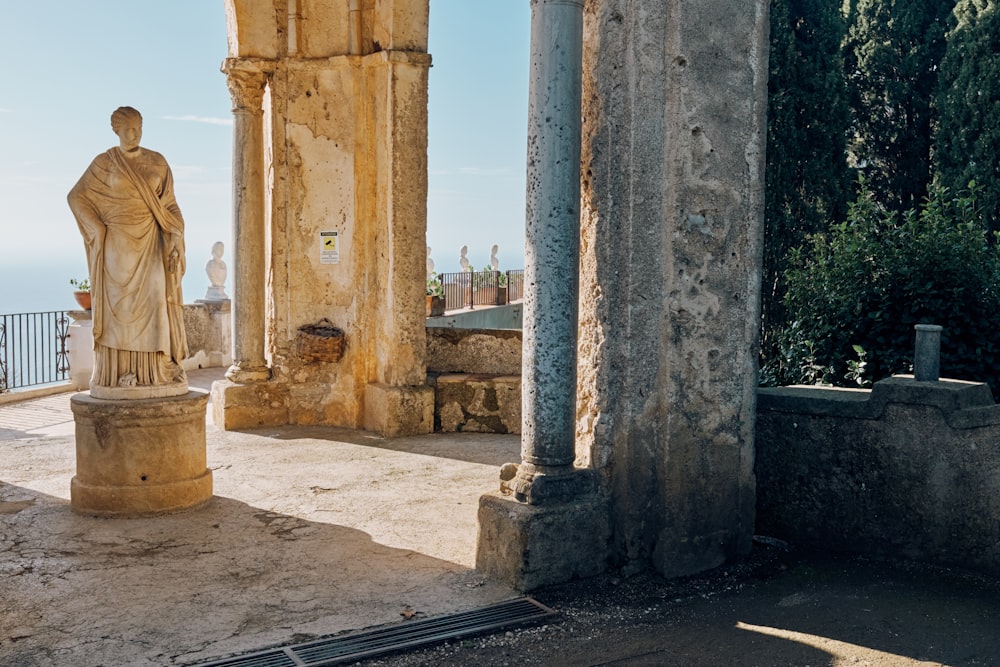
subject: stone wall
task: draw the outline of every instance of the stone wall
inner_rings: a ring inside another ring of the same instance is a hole
[[[753,439],[755,410],[767,63],[767,1],[736,3],[723,0],[596,0],[585,5],[581,269],[577,462],[596,467],[612,497],[613,562],[630,568],[651,565],[665,575],[681,575],[712,567],[750,550],[754,512]]]
[[[508,375],[521,375],[521,356],[522,332],[517,330],[500,330],[433,328],[427,327],[427,364],[428,372],[437,373],[466,373]]]
[[[474,432],[521,433],[521,356],[522,332],[514,330],[492,330],[437,328],[427,329],[427,348],[428,372],[435,386],[435,430],[445,432]]]
[[[905,558],[978,569],[1000,575],[1000,406],[994,404],[987,385],[955,381],[917,382],[904,376],[878,382],[871,391],[808,387],[759,390],[757,430],[757,532],[818,549]]]
[[[183,311],[185,330],[189,353],[182,366],[187,370],[216,367],[228,367],[232,362],[231,310],[229,300],[216,302],[200,301],[193,304],[184,304]]]

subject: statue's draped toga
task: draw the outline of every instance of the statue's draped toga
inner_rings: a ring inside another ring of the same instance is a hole
[[[128,157],[120,146],[97,156],[67,198],[84,239],[92,288],[95,365],[92,386],[123,387],[187,382],[180,364],[187,354],[183,320],[181,282],[184,271],[183,220],[175,198],[171,170],[162,154],[136,146]]]

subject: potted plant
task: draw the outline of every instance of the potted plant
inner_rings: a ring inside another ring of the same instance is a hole
[[[81,280],[72,279],[69,281],[74,290],[74,297],[81,308],[85,310],[91,310],[92,304],[89,279],[85,278]]]
[[[426,317],[439,316],[444,315],[445,306],[445,302],[442,284],[436,273],[432,272],[426,283]]]
[[[497,305],[505,305],[507,302],[507,295],[508,291],[507,288],[508,280],[506,272],[498,271],[498,278],[497,283],[498,287],[497,292]]]

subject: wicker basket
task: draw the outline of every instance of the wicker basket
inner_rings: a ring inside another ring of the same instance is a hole
[[[296,341],[296,348],[299,358],[305,362],[336,362],[341,359],[345,345],[345,335],[343,331],[337,328],[327,319],[323,317],[318,323],[299,326]]]

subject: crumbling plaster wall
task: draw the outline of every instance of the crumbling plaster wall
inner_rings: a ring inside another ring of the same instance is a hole
[[[432,394],[425,385],[424,290],[427,182],[426,177],[427,97],[427,0],[335,0],[274,0],[263,9],[258,1],[226,0],[231,56],[261,61],[271,74],[265,104],[267,293],[266,353],[272,372],[270,400],[279,402],[290,423],[320,423],[404,433],[413,429],[395,423],[432,408]],[[325,318],[347,333],[344,356],[337,362],[304,361],[297,352],[298,328]],[[320,261],[320,232],[338,232],[339,262]],[[413,424],[419,431],[431,429],[431,417]],[[409,406],[398,415],[381,413],[396,410],[401,403]]]
[[[665,575],[681,575],[709,568],[749,551],[754,523],[753,445],[760,269],[768,34],[767,1],[734,4],[725,0],[591,0],[585,5],[583,185],[577,463],[596,467],[610,492],[615,564],[633,569],[651,564]]]
[[[317,62],[294,60],[280,62],[271,80],[272,121],[271,132],[270,204],[267,345],[275,382],[289,384],[291,420],[296,423],[340,423],[355,427],[360,421],[360,406],[355,398],[365,387],[367,341],[354,334],[360,327],[373,325],[358,315],[356,302],[367,282],[365,229],[357,210],[354,188],[356,128],[354,104],[356,70],[346,55]],[[295,344],[298,327],[325,318],[348,333],[344,357],[337,363],[301,362]],[[320,264],[320,231],[338,231],[341,257],[339,264]]]

